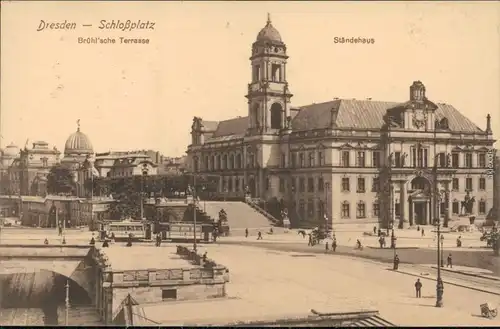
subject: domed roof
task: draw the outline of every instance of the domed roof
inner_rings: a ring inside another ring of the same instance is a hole
[[[19,155],[20,150],[15,144],[11,143],[3,150],[3,156],[8,157],[15,157]]]
[[[278,32],[276,28],[274,28],[271,22],[270,16],[268,13],[268,18],[266,26],[262,28],[257,37],[257,41],[261,41],[282,42],[281,36],[279,32]]]
[[[64,155],[74,154],[93,154],[93,148],[92,144],[89,139],[85,134],[80,131],[80,127],[78,122],[78,128],[76,132],[70,135],[66,141],[65,146]]]

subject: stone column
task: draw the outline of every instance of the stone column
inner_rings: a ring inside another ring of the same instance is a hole
[[[406,210],[405,212],[407,205],[407,193],[405,183],[403,180],[401,183],[400,181],[400,221],[404,223],[406,222],[407,224],[408,220],[408,219],[406,215]]]
[[[450,194],[450,182],[447,182],[446,185],[446,203],[447,207],[445,217],[445,224],[446,222],[448,227],[449,226],[449,222],[451,218],[452,204],[452,202]]]
[[[428,225],[426,224],[432,223],[433,219],[433,212],[434,214],[433,207],[433,202],[430,201],[432,200],[428,200],[427,202],[427,206],[428,214],[425,224]]]

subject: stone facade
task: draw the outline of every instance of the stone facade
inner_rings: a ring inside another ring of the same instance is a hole
[[[119,313],[128,294],[139,304],[148,303],[215,298],[225,296],[225,267],[215,266],[210,268],[196,267],[190,267],[174,269],[140,269],[129,271],[117,271],[112,269],[111,265],[102,251],[94,249],[93,259],[97,265],[95,268],[97,280],[96,286],[96,307],[106,324],[111,324]]]
[[[493,206],[493,181],[487,173],[487,157],[494,142],[489,114],[483,131],[451,105],[443,103],[434,103],[427,98],[426,89],[422,82],[416,80],[410,87],[408,101],[401,102],[343,99],[297,107],[290,106],[291,95],[286,75],[288,60],[287,47],[269,20],[253,44],[251,58],[252,80],[248,85],[248,116],[217,122],[195,117],[191,129],[192,141],[188,148],[187,170],[201,174],[220,175],[219,194],[229,197],[243,197],[246,189],[253,197],[267,200],[278,199],[288,210],[290,218],[296,221],[305,220],[323,221],[325,216],[334,223],[380,223],[385,227],[396,221],[405,224],[427,224],[437,217],[447,219],[467,214],[483,219]],[[461,205],[466,199],[473,200],[470,211]]]

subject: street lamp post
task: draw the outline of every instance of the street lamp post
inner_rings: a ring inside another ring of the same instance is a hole
[[[443,307],[443,299],[444,285],[441,276],[441,252],[440,248],[441,244],[440,242],[441,238],[440,223],[439,206],[440,208],[439,201],[438,179],[437,168],[437,157],[436,148],[437,140],[436,131],[439,126],[439,121],[436,119],[434,127],[434,150],[433,177],[433,204],[434,220],[437,230],[437,274],[436,297],[436,307]]]
[[[444,267],[444,236],[442,233],[441,236],[440,240],[441,245],[441,249],[440,264],[441,267]]]
[[[69,280],[67,280],[65,287],[65,293],[66,291],[65,300],[65,323],[67,327],[69,324],[69,310],[70,306],[69,295]]]
[[[148,173],[148,168],[146,163],[144,163],[142,168],[141,187],[140,209],[140,219],[143,220],[144,218],[144,181]]]
[[[194,233],[193,249],[196,253],[197,250],[197,237],[196,233],[197,225],[196,219],[197,215],[196,198],[196,175],[197,174],[193,173],[193,189],[192,193],[193,201],[193,235]]]

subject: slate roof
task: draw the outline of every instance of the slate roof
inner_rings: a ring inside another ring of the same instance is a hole
[[[292,118],[292,130],[298,131],[327,128],[331,126],[333,120],[336,127],[343,128],[366,129],[381,129],[384,123],[383,118],[387,110],[402,104],[402,102],[392,102],[365,100],[343,99],[338,99],[331,101],[299,107],[300,111]],[[484,132],[450,104],[438,103],[436,112],[437,120],[446,117],[448,120],[450,130],[456,132]],[[248,127],[248,117],[240,117],[219,122],[216,131],[209,138],[210,141],[220,140],[221,136],[232,136],[239,137],[244,135]]]
[[[248,127],[248,123],[249,119],[248,117],[239,117],[219,122],[217,129],[213,135],[213,138],[217,137],[233,135],[244,135]]]

